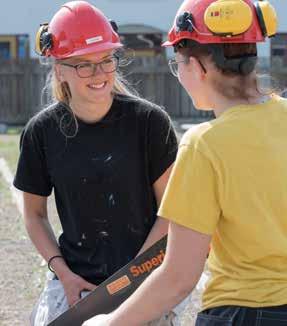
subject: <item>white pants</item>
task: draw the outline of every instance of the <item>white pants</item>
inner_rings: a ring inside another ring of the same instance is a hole
[[[48,271],[46,285],[42,293],[31,314],[30,320],[31,326],[45,326],[69,308],[66,296],[64,290],[63,286],[59,280],[53,279],[54,274]],[[188,297],[184,300],[171,311],[163,316],[158,320],[149,323],[149,326],[180,326],[180,315],[184,310],[190,298]],[[83,296],[87,295],[90,292],[86,292]]]

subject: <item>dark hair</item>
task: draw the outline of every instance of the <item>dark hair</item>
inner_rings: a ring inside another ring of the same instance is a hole
[[[257,48],[256,43],[234,43],[212,44],[201,44],[195,41],[185,39],[176,44],[175,49],[176,52],[180,52],[183,56],[188,57],[192,56],[198,59],[205,57],[211,57],[213,61],[216,66],[223,74],[228,75],[247,75],[254,71],[256,63],[257,55]],[[248,70],[241,70],[239,66],[243,64],[241,63],[248,64],[249,68]]]
[[[178,52],[185,57],[188,58],[192,56],[199,60],[200,64],[204,66],[202,63],[202,58],[209,58],[214,64],[217,69],[222,75],[223,78],[215,78],[213,81],[214,86],[221,94],[230,99],[237,99],[241,98],[245,99],[249,99],[250,95],[250,89],[252,88],[260,92],[259,89],[256,76],[254,78],[250,77],[251,73],[255,71],[255,69],[257,58],[257,48],[256,43],[235,43],[213,44],[201,44],[193,40],[187,40],[185,39],[176,44],[174,48],[176,53]]]

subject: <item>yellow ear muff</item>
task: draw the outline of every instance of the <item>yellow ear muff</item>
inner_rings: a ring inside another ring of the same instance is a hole
[[[262,1],[258,1],[254,3],[259,23],[263,36],[266,37],[266,36],[271,37],[275,35],[277,31],[277,26],[278,24],[276,12],[274,8],[268,1],[264,0]]]
[[[207,27],[213,34],[223,36],[233,36],[241,34],[248,30],[251,26],[253,17],[252,10],[249,5],[242,0],[217,0],[208,6],[205,12],[204,18],[204,22]]]
[[[41,24],[40,27],[37,32],[35,42],[35,51],[40,55],[45,55],[45,45],[43,41],[43,34],[48,32],[48,23],[43,23],[45,24]]]

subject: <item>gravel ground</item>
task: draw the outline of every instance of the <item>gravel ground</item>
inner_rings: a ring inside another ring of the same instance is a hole
[[[20,326],[29,325],[28,317],[33,306],[39,295],[44,283],[46,269],[46,265],[42,260],[35,250],[27,236],[22,219],[19,215],[16,208],[11,202],[11,197],[7,186],[0,176],[0,245],[0,264],[1,268],[0,273],[0,326]],[[194,325],[195,316],[200,308],[201,302],[202,284],[199,284],[197,288],[194,290],[188,305],[185,310],[181,318],[181,326],[190,326]],[[54,211],[53,203],[50,201],[50,211]]]
[[[33,306],[37,299],[43,286],[47,269],[46,264],[37,253],[30,241],[25,230],[23,220],[12,200],[8,185],[4,180],[0,173],[0,272],[0,326],[22,326],[29,325],[29,315]],[[181,318],[181,326],[190,326],[194,325],[195,316],[200,308],[201,303],[202,283],[201,282],[193,292],[191,299]],[[18,147],[18,137],[4,136],[0,135],[0,156],[6,157],[13,171],[15,169],[16,155],[15,148]],[[56,233],[59,234],[60,228],[53,199],[50,198],[48,208],[51,224],[56,226]],[[8,149],[7,144],[11,144],[12,150]]]
[[[42,281],[40,268],[41,259],[36,253],[25,232],[22,219],[12,202],[8,188],[1,176],[0,179],[0,244],[0,264],[1,268],[0,277],[0,325],[3,326],[19,326],[28,325],[28,316],[32,306],[40,290]]]
[[[29,325],[29,315],[33,306],[36,301],[43,286],[46,272],[46,265],[36,251],[28,237],[24,225],[23,220],[16,206],[13,202],[9,187],[0,172],[0,273],[0,326],[22,326]],[[18,151],[19,135],[0,135],[0,157],[5,158],[14,174],[18,157]],[[55,209],[52,201],[50,199],[49,204],[49,210],[51,214],[52,223],[57,224]]]

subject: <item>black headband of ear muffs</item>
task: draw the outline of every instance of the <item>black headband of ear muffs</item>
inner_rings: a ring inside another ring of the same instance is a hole
[[[214,61],[217,67],[224,71],[227,71],[239,74],[244,76],[247,75],[253,71],[256,65],[257,61],[257,53],[231,57],[226,58],[224,54],[224,50],[221,44],[205,44],[205,46],[208,51],[212,56],[213,61]],[[189,40],[183,39],[174,46],[175,53],[179,50],[177,49],[188,47]],[[206,73],[206,68],[205,71]]]
[[[230,72],[238,74],[245,76],[251,73],[255,68],[257,61],[257,53],[253,54],[249,54],[238,56],[229,57],[225,57],[223,48],[221,44],[212,44],[212,46],[209,46],[210,53],[212,54],[213,61],[215,62],[216,66],[224,71]]]

